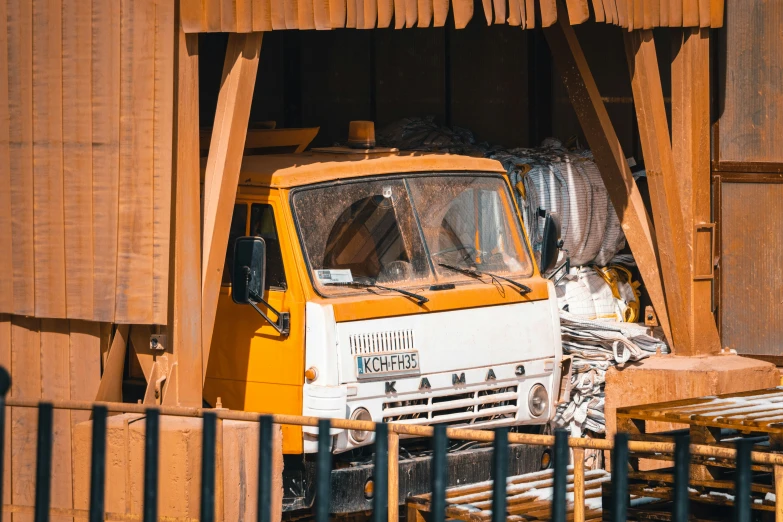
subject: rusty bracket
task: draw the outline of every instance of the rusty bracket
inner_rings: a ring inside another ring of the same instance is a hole
[[[644,317],[645,325],[650,327],[654,327],[659,326],[658,318],[652,306],[645,306]]]
[[[150,337],[150,350],[157,352],[161,352],[165,351],[167,342],[166,344],[167,339],[165,334],[151,334]]]
[[[716,239],[715,230],[715,223],[698,223],[694,225],[692,258],[693,274],[693,280],[714,280]],[[704,231],[709,231],[710,237],[709,251],[710,253],[708,257],[700,262],[698,253],[703,249],[701,248],[703,240],[699,239]],[[705,266],[708,262],[709,268]]]

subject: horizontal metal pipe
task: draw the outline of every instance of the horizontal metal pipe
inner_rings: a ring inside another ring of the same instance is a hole
[[[259,422],[259,413],[232,410],[170,406],[161,406],[156,408],[163,416],[202,417],[205,412],[214,412],[219,419]],[[96,405],[105,406],[111,413],[130,413],[144,415],[149,407],[141,404],[60,400],[50,402],[55,409],[90,410]],[[487,430],[456,428],[447,428],[448,439],[470,441],[489,442],[494,441],[494,432]],[[673,455],[675,446],[673,442],[629,441],[629,450],[638,453],[657,453]],[[720,458],[735,459],[736,452],[733,448],[691,444],[690,449],[692,455]],[[551,446],[555,443],[552,435],[509,433],[508,437],[509,443]],[[425,426],[390,423],[388,427],[389,431],[403,435],[425,437],[433,437],[433,426]],[[319,421],[318,417],[273,414],[272,419],[275,424],[316,427]],[[569,446],[587,449],[610,450],[614,447],[611,440],[602,439],[569,438]],[[365,431],[375,431],[375,422],[343,419],[330,419],[332,428]],[[771,465],[783,465],[783,454],[751,452],[752,463]],[[8,398],[5,406],[38,408],[40,400],[36,399]]]

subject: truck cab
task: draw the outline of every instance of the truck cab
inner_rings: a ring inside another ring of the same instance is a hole
[[[245,156],[241,169],[204,391],[206,403],[246,411],[430,425],[438,423],[475,428],[543,426],[550,420],[560,383],[561,347],[558,314],[553,284],[541,276],[532,255],[504,169],[496,160],[449,155],[397,152],[349,151],[337,148],[296,154]],[[316,452],[317,428],[282,427],[286,474],[286,510],[305,508],[311,503],[309,454]],[[373,433],[333,429],[332,448],[337,461],[343,454],[348,467],[372,450]],[[361,487],[346,506],[360,507],[366,500]],[[258,268],[247,267],[260,252],[263,259]]]

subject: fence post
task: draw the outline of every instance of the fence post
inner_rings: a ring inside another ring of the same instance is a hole
[[[628,490],[628,458],[629,460],[628,445],[629,435],[626,433],[617,433],[615,436],[614,446],[611,457],[612,465],[611,485],[612,501],[611,522],[626,522],[627,516]]]
[[[574,464],[573,468],[574,480],[574,522],[585,522],[585,487],[584,466],[585,452],[584,448],[573,448],[573,454]]]
[[[262,415],[260,418],[259,433],[259,468],[258,491],[257,522],[271,522],[271,512],[272,464],[273,457],[272,452],[273,426],[272,417],[268,415]]]
[[[48,522],[49,518],[51,485],[52,451],[53,405],[49,403],[40,403],[38,409],[37,450],[35,503],[34,518],[35,522]]]
[[[388,446],[388,426],[384,423],[376,423],[375,428],[375,458],[373,474],[374,481],[373,508],[373,522],[388,522],[388,472],[387,474],[388,460],[387,448]]]
[[[735,522],[750,522],[751,518],[751,451],[753,444],[753,440],[743,439],[736,440],[736,464],[735,493],[734,506],[735,510],[734,517]]]
[[[566,522],[566,495],[567,467],[569,458],[568,443],[568,432],[561,428],[555,430],[554,459],[553,495],[551,511],[552,522]]]
[[[92,436],[91,459],[90,490],[89,522],[103,522],[105,509],[105,478],[107,423],[108,411],[105,406],[94,405],[92,415]]]
[[[674,491],[673,522],[687,522],[689,519],[689,504],[690,502],[688,489],[690,477],[690,438],[689,434],[681,434],[676,437],[675,442],[674,465]]]
[[[316,468],[316,497],[315,522],[329,522],[329,513],[331,497],[331,443],[332,439],[330,431],[331,429],[329,419],[322,419],[318,421],[318,448]]]
[[[775,503],[775,522],[783,522],[783,465],[774,465],[774,481],[776,498]]]
[[[447,474],[446,451],[447,446],[446,425],[439,424],[434,426],[434,431],[432,444],[431,479],[432,498],[431,503],[431,518],[430,522],[444,522],[445,518],[445,494],[447,483]]]
[[[223,451],[224,419],[218,417],[216,424],[215,466],[215,517],[218,522],[223,522],[225,518],[225,502],[224,479]]]
[[[215,469],[217,418],[215,412],[205,412],[203,415],[202,438],[202,459],[201,482],[200,517],[201,522],[214,522],[215,518]]]
[[[146,413],[144,471],[143,518],[143,522],[157,522],[157,515],[158,501],[157,497],[158,485],[159,443],[159,430],[160,414],[157,409],[148,409]]]
[[[399,522],[399,434],[391,428],[388,435],[388,507],[388,522]]]
[[[5,442],[6,411],[5,402],[6,397],[11,385],[11,380],[10,375],[4,367],[0,366],[0,504],[3,504],[3,481],[5,466],[5,454],[4,456]],[[0,507],[0,522],[2,522],[2,510]]]
[[[506,503],[508,463],[508,429],[504,427],[495,429],[493,449],[493,485],[492,508],[492,522],[506,522],[507,515],[506,511]]]

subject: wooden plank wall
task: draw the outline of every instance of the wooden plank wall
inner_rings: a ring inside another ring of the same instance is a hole
[[[101,323],[66,319],[41,319],[0,314],[0,364],[12,373],[11,398],[95,400],[101,374]],[[3,472],[4,493],[3,504],[34,505],[37,409],[12,408],[6,428],[5,468]],[[56,411],[54,418],[54,435],[52,489],[52,507],[73,508],[73,494],[71,473],[75,451],[71,438],[71,426],[89,419],[89,412]],[[15,521],[32,520],[32,514],[16,514],[11,518]]]
[[[735,162],[783,163],[783,92],[780,72],[783,65],[783,3],[758,0],[729,0],[727,7],[730,13],[720,41],[718,79],[720,112],[719,127],[719,161]]]
[[[120,323],[165,324],[167,319],[172,154],[175,0],[0,0],[0,253],[0,313],[59,319],[76,319]]]

